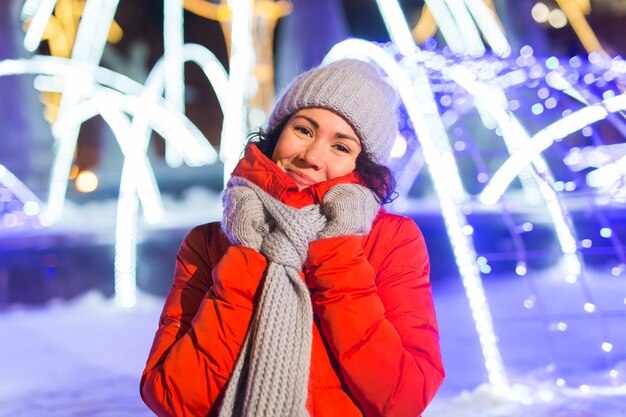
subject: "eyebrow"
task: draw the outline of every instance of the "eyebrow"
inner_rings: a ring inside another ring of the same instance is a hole
[[[360,148],[361,146],[360,140],[359,140],[351,135],[346,134],[342,133],[338,133],[337,132],[336,137],[342,139],[346,139],[354,141]],[[300,115],[295,115],[294,118],[302,118],[306,120],[310,123],[312,124],[315,129],[319,129],[319,123],[312,118],[308,116],[299,114]]]

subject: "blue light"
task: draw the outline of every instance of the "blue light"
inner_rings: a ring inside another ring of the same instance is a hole
[[[552,70],[558,67],[559,65],[559,60],[555,57],[554,56],[549,58],[546,61],[546,66],[547,68]]]
[[[579,56],[575,56],[571,58],[570,57],[569,63],[572,68],[577,68],[581,66],[582,64],[582,60]]]
[[[531,108],[531,112],[535,115],[538,115],[544,112],[544,106],[540,103],[535,103]]]
[[[534,53],[534,52],[533,48],[529,45],[524,45],[520,50],[520,55],[525,58],[527,58],[531,57]]]
[[[600,231],[600,235],[605,238],[610,238],[612,235],[612,230],[609,228],[601,228]]]
[[[553,186],[554,190],[559,191],[563,191],[564,189],[564,185],[565,185],[563,181],[556,181]]]

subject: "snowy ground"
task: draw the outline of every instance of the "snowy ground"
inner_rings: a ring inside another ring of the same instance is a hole
[[[147,416],[151,414],[141,401],[138,391],[139,376],[149,349],[163,300],[158,297],[142,295],[138,306],[132,310],[120,310],[97,292],[91,292],[71,301],[53,302],[38,308],[14,306],[0,314],[0,331],[4,341],[0,346],[0,417]],[[558,389],[546,375],[529,372],[525,375],[517,372],[516,381],[518,395],[528,388],[533,403],[526,405],[494,395],[486,384],[476,385],[484,376],[479,355],[464,307],[459,287],[451,283],[435,290],[441,328],[444,358],[447,364],[448,379],[437,398],[427,411],[424,417],[573,417],[614,417],[626,415],[626,388],[622,385],[609,386],[609,394],[621,393],[621,396],[600,394],[591,387],[589,394],[582,394],[578,388]],[[595,370],[591,364],[586,373],[575,376],[592,381],[602,381],[603,369]],[[615,366],[624,375],[626,366]],[[514,353],[509,357],[524,357],[521,352]],[[528,350],[521,343],[519,351]],[[550,401],[540,400],[538,395]]]

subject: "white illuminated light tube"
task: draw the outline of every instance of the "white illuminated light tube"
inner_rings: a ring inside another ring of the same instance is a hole
[[[454,193],[456,182],[460,182],[456,165],[449,163],[455,161],[450,148],[442,148],[440,141],[446,141],[445,131],[435,130],[431,132],[432,122],[427,116],[438,114],[432,100],[433,94],[424,94],[429,85],[426,73],[418,68],[412,69],[417,79],[411,80],[404,69],[380,48],[363,40],[351,39],[335,45],[324,59],[325,64],[347,57],[358,58],[369,58],[378,64],[390,77],[401,97],[421,145],[441,207],[448,234],[466,293],[469,302],[481,345],[489,380],[495,392],[505,394],[509,389],[507,377],[494,332],[493,325],[476,260],[476,254],[470,239],[462,230],[467,224]],[[443,133],[444,137],[433,137]]]
[[[451,12],[458,27],[459,32],[463,34],[463,38],[469,55],[476,57],[484,54],[486,50],[476,26],[470,14],[465,5],[463,0],[445,0]]]
[[[25,20],[31,18],[31,20],[23,42],[24,47],[27,51],[32,52],[38,48],[49,20],[58,0],[29,0],[24,5],[22,9],[22,19]]]
[[[184,61],[182,55],[182,46],[184,42],[184,31],[183,0],[164,0],[164,30],[163,35],[164,53],[162,58],[164,70],[165,94],[166,99],[171,102],[174,108],[181,113],[185,113]],[[165,159],[167,164],[172,167],[178,167],[182,165],[183,161],[181,153],[170,145],[166,145],[165,152]]]
[[[491,9],[481,0],[465,0],[465,4],[474,18],[478,26],[495,54],[501,57],[505,57],[509,56],[511,52],[511,48],[501,28],[494,17]]]
[[[444,0],[425,0],[425,4],[427,4],[433,15],[444,39],[452,52],[457,55],[463,54],[466,48],[465,42],[463,37],[459,31],[456,24],[445,3]]]
[[[406,56],[412,55],[417,49],[410,30],[408,26],[404,15],[397,0],[376,0],[387,29],[393,42],[401,53]]]
[[[228,104],[224,116],[220,149],[220,157],[224,163],[224,185],[225,185],[242,154],[246,138],[246,112],[245,108],[246,96],[246,89],[253,65],[255,56],[252,44],[251,26],[253,7],[253,0],[229,0],[228,4],[232,11],[232,28],[229,70],[228,95]]]
[[[113,131],[121,146],[125,151],[125,160],[122,170],[120,189],[118,200],[115,239],[115,256],[114,260],[115,278],[115,293],[114,300],[119,307],[129,308],[134,306],[137,300],[136,287],[137,220],[138,214],[138,203],[135,190],[143,188],[136,184],[137,174],[141,172],[132,162],[142,159],[140,153],[144,155],[133,141],[130,135],[130,124],[126,116],[114,109],[110,110],[105,107],[99,107],[99,113]]]

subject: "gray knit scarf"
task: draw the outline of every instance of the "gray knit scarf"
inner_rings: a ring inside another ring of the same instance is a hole
[[[232,177],[227,186],[225,198],[236,202],[239,193],[252,189],[267,212],[255,214],[261,216],[268,215],[272,220],[273,228],[263,240],[260,251],[268,260],[268,267],[259,302],[226,389],[220,411],[220,417],[308,417],[306,406],[311,351],[313,314],[308,287],[301,279],[299,274],[307,256],[309,242],[315,239],[327,222],[319,205],[312,205],[298,210],[283,204],[252,183],[242,178]]]

